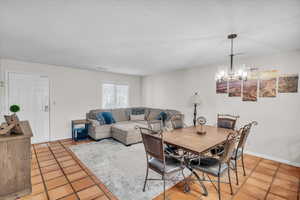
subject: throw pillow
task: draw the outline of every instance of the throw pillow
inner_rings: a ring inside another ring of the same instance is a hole
[[[110,124],[115,123],[115,118],[114,120],[113,116],[111,112],[100,112],[102,113],[98,113],[97,115],[101,115],[105,122],[104,124]],[[98,118],[101,119],[101,117]]]
[[[99,123],[100,125],[104,125],[106,123],[104,117],[102,116],[102,112],[100,112],[96,114],[96,119]]]
[[[130,118],[130,120],[135,121],[141,121],[145,120],[145,114],[133,115],[131,113]]]
[[[160,113],[157,118],[157,120],[160,120],[165,121],[168,117],[167,113],[163,112],[160,112]]]

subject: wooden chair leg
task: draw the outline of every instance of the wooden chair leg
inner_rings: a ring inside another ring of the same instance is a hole
[[[145,192],[146,182],[147,182],[149,169],[147,165],[147,167],[146,174],[143,188],[143,192]]]

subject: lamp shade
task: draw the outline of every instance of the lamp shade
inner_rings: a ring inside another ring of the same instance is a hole
[[[195,104],[200,104],[201,100],[200,97],[197,92],[193,95],[192,99],[192,103]]]

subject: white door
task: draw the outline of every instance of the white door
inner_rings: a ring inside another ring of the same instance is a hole
[[[13,104],[19,104],[21,109],[17,114],[20,120],[28,120],[30,123],[33,132],[32,143],[38,143],[45,142],[49,141],[49,79],[45,76],[27,74],[8,72],[8,107]]]

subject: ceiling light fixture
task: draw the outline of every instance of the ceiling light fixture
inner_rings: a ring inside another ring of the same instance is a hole
[[[245,79],[247,76],[247,72],[244,65],[240,68],[237,70],[234,69],[234,65],[233,60],[234,56],[239,55],[233,53],[233,41],[237,36],[237,34],[231,34],[226,37],[231,41],[230,58],[230,66],[229,70],[220,70],[216,75],[216,80],[222,81],[220,80],[237,79]]]

